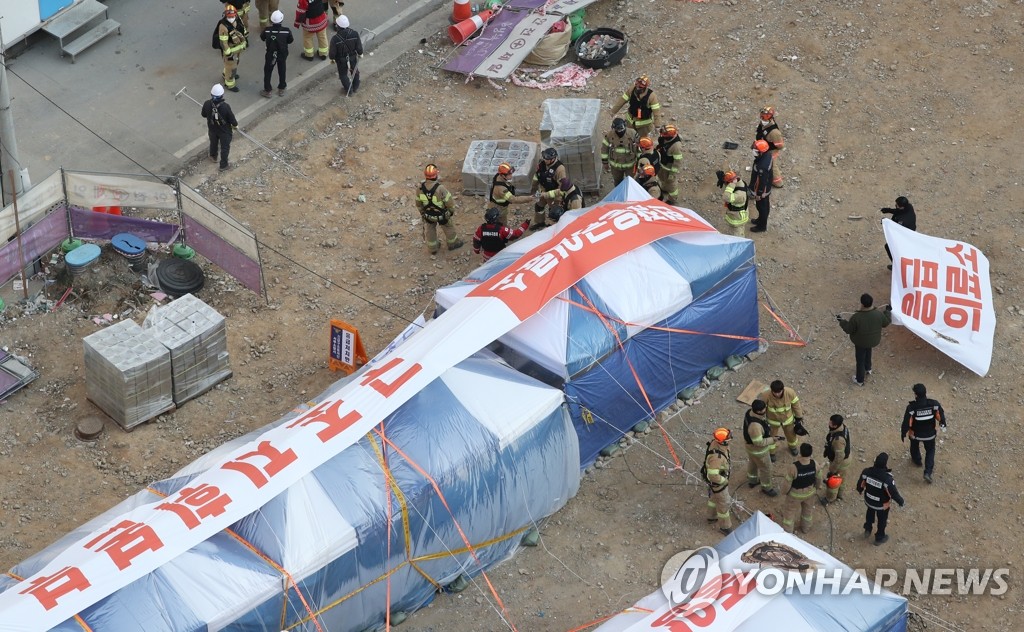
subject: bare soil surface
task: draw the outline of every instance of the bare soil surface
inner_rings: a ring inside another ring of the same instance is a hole
[[[850,421],[856,471],[886,450],[908,506],[892,511],[889,544],[875,548],[861,539],[862,504],[856,494],[818,514],[807,540],[859,568],[1009,567],[1011,588],[1005,596],[910,596],[912,609],[962,630],[1022,630],[1020,579],[1024,550],[1014,532],[1024,524],[1018,472],[1024,451],[1018,439],[1024,395],[1019,362],[1022,340],[1022,171],[1016,105],[1024,101],[1021,1],[870,3],[620,1],[602,0],[587,11],[587,25],[620,28],[632,38],[625,64],[602,72],[583,90],[532,90],[454,76],[431,68],[450,48],[440,31],[364,79],[359,95],[346,99],[333,76],[248,129],[311,177],[305,181],[237,140],[234,169],[221,174],[204,159],[181,174],[261,236],[270,304],[207,263],[203,299],[225,315],[234,377],[176,410],[125,434],[111,421],[98,443],[82,444],[71,435],[76,420],[98,412],[86,399],[81,338],[97,330],[92,316],[131,309],[139,321],[152,299],[114,256],[89,273],[90,293],[45,314],[22,315],[23,306],[11,305],[0,318],[0,343],[31,361],[43,375],[0,407],[0,565],[9,568],[81,523],[229,439],[266,424],[337,379],[327,368],[327,322],[339,317],[358,326],[372,355],[422,311],[430,312],[433,289],[461,278],[481,262],[469,248],[429,256],[411,197],[425,163],[435,162],[457,198],[457,227],[466,241],[482,219],[483,199],[460,195],[461,159],[473,139],[508,138],[539,141],[540,104],[545,98],[588,97],[613,102],[638,74],[649,73],[663,104],[663,121],[676,123],[687,143],[681,202],[725,229],[713,171],[723,167],[746,169],[759,107],[774,104],[785,133],[785,188],[775,191],[769,232],[756,236],[760,282],[807,347],[775,345],[665,421],[686,470],[696,474],[707,435],[718,424],[738,429],[744,408],[734,398],[750,380],[782,379],[802,396],[815,450],[820,453],[828,416],[838,411]],[[704,520],[704,488],[662,468],[673,461],[656,431],[586,476],[578,496],[542,528],[542,547],[522,552],[489,574],[517,630],[569,630],[628,606],[657,587],[663,564],[678,551],[718,540]],[[990,257],[998,324],[991,372],[980,379],[900,327],[887,328],[866,388],[852,385],[853,351],[832,314],[855,310],[862,291],[888,302],[889,281],[878,209],[906,194],[917,207],[920,232],[970,241]],[[899,421],[915,381],[944,404],[951,424],[938,449],[935,484],[927,485],[899,442]],[[504,630],[489,591],[479,582],[459,596],[442,596],[406,624],[412,631]],[[744,487],[742,446],[735,446],[733,482],[743,509],[779,513],[782,503]],[[763,336],[785,341],[786,333],[762,310]],[[739,142],[739,152],[721,150],[724,140]],[[926,629],[944,629],[933,618]]]

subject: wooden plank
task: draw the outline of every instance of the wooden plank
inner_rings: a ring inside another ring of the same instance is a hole
[[[112,19],[108,19],[69,43],[61,49],[64,53],[71,56],[73,62],[75,56],[113,32],[120,30],[120,24]]]
[[[759,394],[768,388],[767,384],[762,383],[757,380],[752,380],[737,397],[736,400],[749,406]]]
[[[107,7],[96,0],[82,0],[59,14],[43,25],[42,30],[61,40],[99,16],[106,13]]]

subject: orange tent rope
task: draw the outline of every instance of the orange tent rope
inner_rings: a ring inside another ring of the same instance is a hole
[[[449,513],[457,530],[465,545],[469,548],[469,552],[480,568],[482,576],[505,617],[505,621],[513,632],[518,632],[506,607],[483,568],[483,565],[471,543],[456,519],[443,493],[434,478],[387,438],[381,435],[381,440],[392,448],[429,482],[443,505]]]

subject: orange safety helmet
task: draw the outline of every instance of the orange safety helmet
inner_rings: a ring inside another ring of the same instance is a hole
[[[645,164],[641,171],[644,175],[648,176],[652,176],[652,177],[656,175],[656,170],[654,166],[650,164]]]
[[[439,171],[438,167],[434,164],[428,164],[424,169],[424,177],[429,180],[436,180],[439,175]]]
[[[229,4],[225,6],[224,13],[224,18],[230,18],[237,17],[237,10],[235,6]]]
[[[508,163],[504,162],[499,164],[498,169],[498,175],[511,175],[516,169]]]
[[[763,140],[756,140],[753,145],[753,149],[763,154],[768,151],[769,151],[770,147],[767,141]]]
[[[639,139],[639,147],[644,150],[651,150],[654,146],[654,141],[650,138],[645,136]]]
[[[735,171],[729,170],[724,173],[723,178],[724,182],[728,183],[734,181],[738,179],[738,175]]]
[[[732,436],[731,431],[726,428],[718,428],[713,432],[713,436],[716,441],[723,444],[730,440]]]
[[[829,489],[836,489],[840,487],[843,481],[842,477],[837,474],[834,474],[829,476],[826,480],[826,484]]]
[[[649,76],[645,75],[642,75],[636,79],[635,83],[635,87],[642,90],[646,89],[650,86],[651,82]]]
[[[760,110],[760,117],[763,121],[767,121],[772,119],[775,115],[775,109],[773,106],[767,105]]]
[[[673,138],[678,135],[678,131],[675,125],[669,124],[663,127],[661,131],[661,136],[668,138]]]

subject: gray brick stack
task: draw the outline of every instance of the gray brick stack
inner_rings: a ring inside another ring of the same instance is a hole
[[[232,375],[227,347],[225,318],[203,301],[190,294],[186,294],[165,306],[157,308],[146,319],[144,325],[149,333],[170,352],[174,402],[179,405],[204,393],[216,384]]]
[[[126,431],[175,407],[172,392],[171,361],[169,350],[132,320],[124,320],[83,338],[87,396]]]
[[[602,133],[598,126],[601,112],[601,101],[597,99],[547,99],[542,103],[543,113],[540,127],[542,146],[555,148],[562,163],[566,166],[570,179],[585,192],[595,193],[599,191],[602,168],[600,157]]]
[[[515,168],[512,183],[519,195],[528,194],[532,183],[533,170],[538,160],[538,147],[536,143],[516,140],[480,140],[472,141],[463,163],[462,177],[464,194],[488,196],[493,178],[500,163],[507,162]]]

